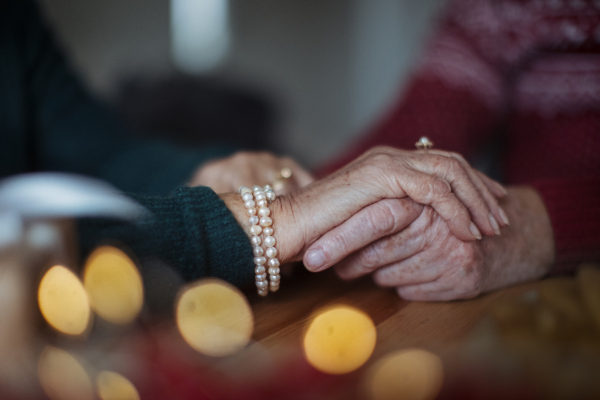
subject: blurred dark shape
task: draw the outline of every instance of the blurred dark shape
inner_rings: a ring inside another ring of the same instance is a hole
[[[172,317],[175,305],[176,297],[180,289],[185,282],[176,271],[164,262],[155,258],[146,258],[139,261],[141,262],[143,272],[142,276],[145,289],[145,304],[149,315],[161,318]]]
[[[188,145],[226,145],[249,150],[263,149],[272,150],[270,146],[276,114],[271,100],[265,95],[253,90],[212,78],[204,78],[181,75],[176,75],[171,77],[155,80],[135,78],[125,81],[119,94],[116,106],[124,121],[137,130],[143,131],[145,136],[167,136],[170,140]]]

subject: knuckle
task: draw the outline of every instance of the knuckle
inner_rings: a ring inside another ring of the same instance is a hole
[[[451,192],[451,188],[449,184],[446,180],[436,177],[432,177],[429,182],[428,187],[428,202],[431,203],[435,199],[444,198],[448,196]]]
[[[362,249],[359,254],[357,261],[362,268],[363,269],[369,272],[374,270],[380,266],[381,254],[381,246],[380,242],[376,242]]]
[[[382,237],[392,233],[396,224],[396,210],[397,206],[394,205],[395,201],[383,200],[369,207],[369,212],[366,219],[366,230],[372,233],[373,237]]]
[[[458,178],[463,178],[467,177],[467,173],[464,168],[460,161],[454,158],[448,158],[447,165],[448,171],[453,175]]]

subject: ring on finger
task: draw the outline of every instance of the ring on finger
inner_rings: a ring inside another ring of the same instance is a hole
[[[272,186],[275,191],[281,191],[285,186],[288,181],[292,176],[292,172],[291,168],[287,167],[283,167],[279,172],[275,180],[273,181]]]
[[[430,141],[427,137],[423,136],[415,143],[416,148],[420,150],[427,150],[433,148],[433,142]]]

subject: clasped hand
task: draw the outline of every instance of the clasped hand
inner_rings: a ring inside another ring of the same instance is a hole
[[[329,176],[282,196],[273,204],[274,226],[278,242],[280,258],[283,262],[303,259],[306,267],[312,271],[321,271],[332,266],[342,278],[349,279],[372,273],[376,282],[381,286],[396,287],[401,297],[418,300],[442,300],[470,297],[482,292],[486,278],[481,241],[482,235],[495,236],[508,222],[506,214],[500,207],[497,199],[507,194],[502,186],[475,170],[457,154],[439,151],[407,151],[384,147],[377,147],[368,151],[356,160]],[[232,211],[236,208],[234,197],[223,196]],[[237,220],[244,226],[246,220],[243,216]]]

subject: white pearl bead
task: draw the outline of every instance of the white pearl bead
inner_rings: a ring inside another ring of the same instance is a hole
[[[264,243],[266,247],[271,247],[275,246],[276,241],[274,237],[272,236],[268,236],[264,238]]]
[[[253,247],[253,252],[254,256],[259,257],[257,256],[262,256],[264,253],[264,251],[262,247],[260,246],[255,246],[257,247]]]
[[[252,193],[244,193],[242,196],[242,197],[244,201],[248,201],[253,200],[254,195],[253,197]]]
[[[260,265],[255,267],[255,274],[259,275],[260,274],[264,274],[266,271],[265,267],[262,265]]]
[[[248,187],[244,186],[241,186],[238,191],[243,195],[246,193],[251,193],[251,191]]]
[[[280,282],[279,281],[275,282],[274,281],[270,282],[270,284],[271,288],[276,287],[278,288],[280,286]]]
[[[256,280],[259,281],[266,280],[267,274],[265,273],[261,274],[257,274],[256,276]]]
[[[252,225],[250,228],[250,233],[253,235],[259,235],[262,231],[262,227],[258,225]]]
[[[258,256],[260,257],[254,257],[254,263],[257,265],[262,265],[266,263],[266,258],[262,256]]]
[[[258,209],[258,214],[261,216],[269,216],[271,212],[269,208],[267,207],[260,207],[259,211]]]
[[[255,246],[259,246],[261,244],[262,240],[259,236],[253,236],[250,238],[251,244],[253,244]]]
[[[255,196],[254,196],[257,201],[259,200],[263,200],[267,199],[266,194],[265,196],[264,192],[255,192]]]
[[[269,227],[265,227],[264,229],[263,227],[263,232],[265,236],[272,236],[273,234],[273,228]]]
[[[275,292],[278,291],[279,287],[280,286],[271,286],[270,289],[271,292]]]
[[[273,201],[276,199],[276,195],[274,191],[270,190],[271,191],[267,191],[266,194],[267,199],[272,202]]]
[[[266,207],[268,204],[267,200],[263,199],[264,200],[259,200],[257,203],[258,206],[261,207]]]
[[[262,190],[262,188],[260,186],[256,185],[255,185],[252,187],[252,191],[257,192],[255,191]]]
[[[273,189],[272,188],[271,186],[267,184],[267,186],[266,184],[263,188],[263,190],[266,192]]]
[[[270,275],[278,275],[280,272],[280,268],[276,267],[269,267],[268,271]]]
[[[272,225],[272,219],[269,217],[264,217],[260,218],[260,225],[264,227],[268,227]]]
[[[256,203],[252,200],[248,200],[250,201],[245,201],[244,205],[245,205],[246,208],[252,208],[256,206]]]
[[[279,282],[281,278],[281,275],[271,275],[270,277],[270,281],[273,282]]]
[[[278,252],[276,248],[274,247],[270,247],[266,249],[266,254],[269,258],[273,258],[276,257]],[[265,229],[264,229],[263,232],[267,230]],[[262,247],[261,248],[262,250]]]
[[[265,280],[261,281],[256,281],[255,283],[258,289],[259,288],[267,288],[268,286],[268,282]]]
[[[248,208],[247,210],[247,214],[250,216],[256,215],[257,213],[257,209],[253,207],[254,208]]]
[[[249,220],[249,224],[252,225],[257,225],[259,223],[259,219],[257,215],[250,217]]]
[[[268,294],[268,290],[258,290],[258,294],[263,297],[267,296]]]
[[[271,258],[268,263],[269,266],[272,267],[279,267],[280,265],[280,263],[278,259],[276,258]]]

